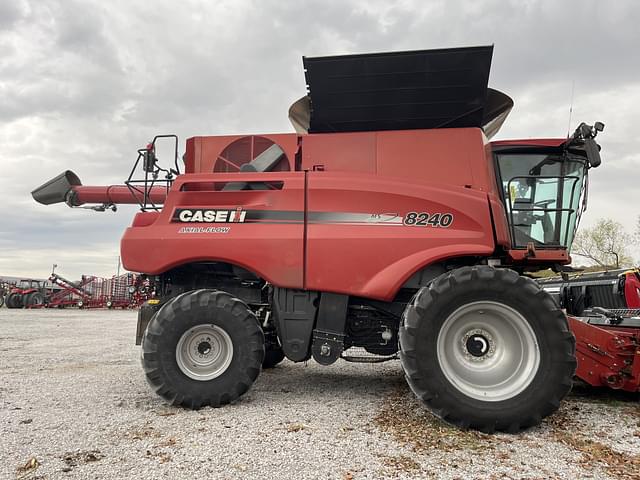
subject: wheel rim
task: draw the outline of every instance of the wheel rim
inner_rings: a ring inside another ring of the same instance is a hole
[[[233,359],[233,343],[229,335],[219,326],[208,324],[202,324],[193,327],[185,332],[178,342],[176,349],[176,361],[181,371],[190,378],[199,381],[206,381],[216,378],[225,372]]]
[[[502,401],[516,396],[529,386],[536,375],[540,362],[540,352],[535,333],[528,322],[518,311],[501,303],[489,301],[472,302],[457,309],[444,321],[437,340],[437,354],[441,369],[446,378],[460,391],[470,397],[485,401]]]

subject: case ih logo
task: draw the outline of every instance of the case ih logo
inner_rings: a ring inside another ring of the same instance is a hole
[[[176,209],[171,222],[192,223],[235,223],[244,222],[247,212],[239,208],[234,210],[222,209]]]

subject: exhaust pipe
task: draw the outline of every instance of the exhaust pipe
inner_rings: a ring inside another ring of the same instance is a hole
[[[73,186],[81,186],[82,184],[79,178],[74,172],[67,170],[35,189],[31,192],[33,199],[42,204],[47,205],[64,202],[68,203],[68,198],[73,191]]]

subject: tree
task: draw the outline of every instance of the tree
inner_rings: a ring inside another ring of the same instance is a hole
[[[608,219],[599,219],[594,227],[580,230],[577,232],[572,248],[572,254],[580,256],[590,260],[600,266],[619,268],[632,265],[632,260],[628,252],[629,247],[633,242],[632,236],[627,233],[621,223]]]

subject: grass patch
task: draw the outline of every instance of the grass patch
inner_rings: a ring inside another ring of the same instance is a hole
[[[548,419],[548,423],[552,429],[552,434],[555,440],[579,452],[581,456],[579,462],[582,467],[588,470],[592,470],[599,467],[604,469],[608,474],[617,479],[624,480],[640,479],[640,455],[619,452],[604,444],[586,436],[580,430],[575,418],[576,412],[566,409],[562,409]]]
[[[381,455],[382,462],[385,467],[395,473],[399,473],[414,474],[420,472],[421,468],[420,464],[406,455],[401,455],[393,456]]]
[[[398,442],[410,446],[417,452],[429,451],[435,449],[445,452],[460,450],[472,451],[493,449],[496,441],[492,436],[472,430],[461,430],[444,422],[432,414],[418,401],[404,382],[391,393],[374,419],[376,426],[381,430],[392,435]]]

